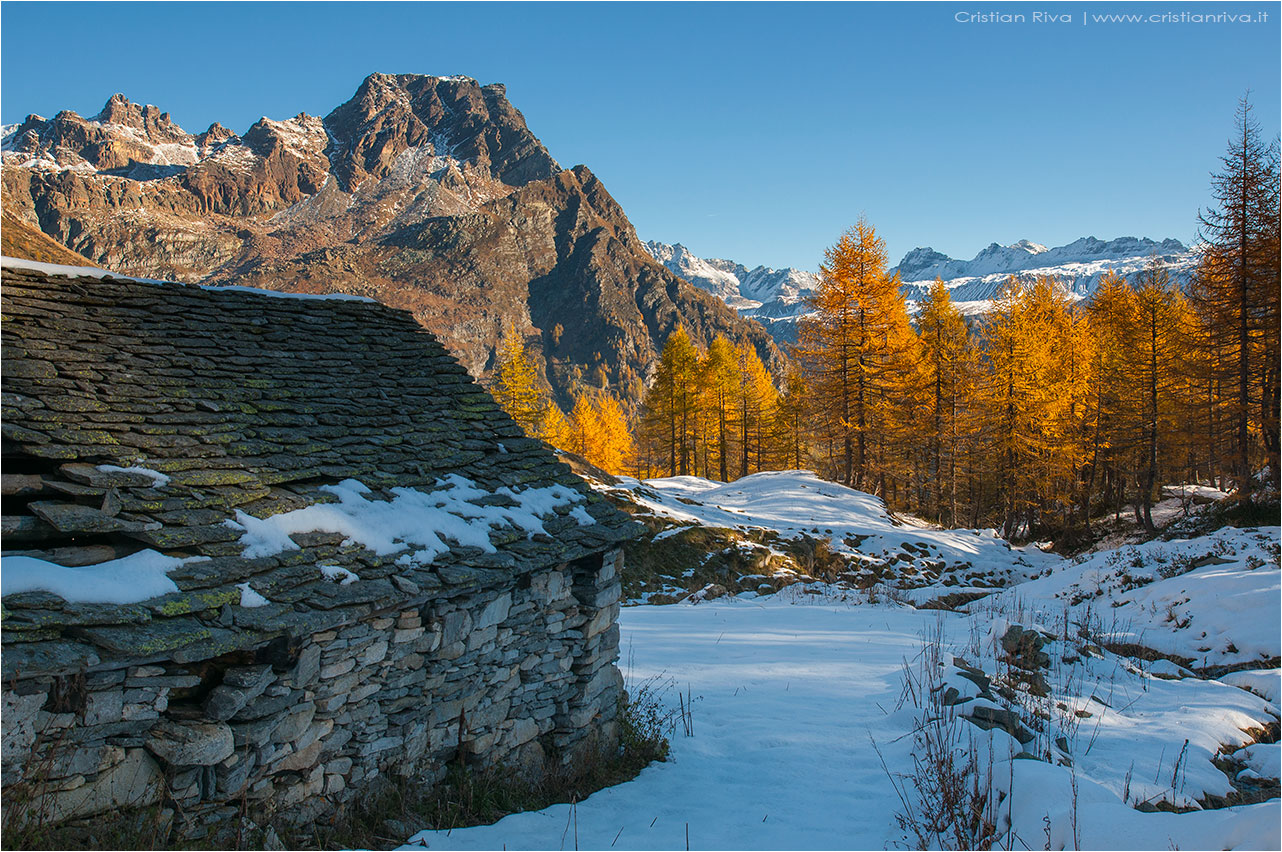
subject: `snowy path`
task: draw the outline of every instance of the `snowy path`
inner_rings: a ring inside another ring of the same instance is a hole
[[[689,686],[694,696],[694,736],[672,735],[672,761],[648,767],[633,781],[595,793],[572,810],[568,804],[510,816],[491,826],[416,834],[403,849],[685,849],[701,849],[880,849],[912,846],[894,821],[900,806],[870,736],[896,774],[912,769],[910,732],[918,715],[911,705],[899,710],[903,660],[917,656],[924,636],[945,628],[947,643],[963,639],[972,630],[968,617],[896,607],[832,603],[800,593],[782,593],[763,600],[729,598],[695,606],[631,607],[622,612],[623,668],[631,687],[655,675],[672,679],[683,694]],[[1013,827],[1002,841],[1015,848],[1070,848],[1076,821],[1082,848],[1279,848],[1279,802],[1188,814],[1142,813],[1120,801],[1121,774],[1167,766],[1185,737],[1198,742],[1184,771],[1192,793],[1225,779],[1208,761],[1217,743],[1242,742],[1240,729],[1276,718],[1276,707],[1237,688],[1201,680],[1165,681],[1127,670],[1113,659],[1092,664],[1109,670],[1128,699],[1120,712],[1094,706],[1100,721],[1076,748],[1081,798],[1075,818],[1070,770],[1034,760],[1008,760],[1020,745],[1003,733],[994,743],[1000,754],[994,782],[1014,795]],[[1257,674],[1270,689],[1278,674]],[[1045,836],[1047,816],[1055,823],[1050,839]],[[1261,765],[1273,756],[1261,746]],[[666,698],[676,704],[676,688]]]
[[[694,737],[672,736],[673,760],[646,768],[635,781],[596,793],[577,806],[578,849],[684,849],[689,825],[689,848],[793,849],[882,848],[895,838],[893,814],[900,806],[869,740],[869,732],[882,744],[905,733],[908,716],[888,717],[899,697],[901,660],[920,646],[919,628],[934,623],[936,615],[890,608],[819,605],[765,606],[743,604],[691,607],[634,607],[624,611],[623,667],[631,684],[658,673],[673,678],[682,691],[691,683],[694,696]],[[575,849],[574,819],[564,804],[541,812],[512,815],[492,826],[418,835],[432,849]]]

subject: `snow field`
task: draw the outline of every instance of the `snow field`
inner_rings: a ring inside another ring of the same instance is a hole
[[[578,848],[685,849],[687,825],[691,849],[873,849],[912,844],[894,818],[903,809],[886,769],[910,792],[915,729],[929,714],[903,698],[905,668],[921,667],[923,638],[940,633],[945,644],[965,651],[977,629],[971,617],[899,607],[818,603],[796,605],[778,596],[758,601],[726,599],[694,605],[629,607],[622,614],[624,668],[631,688],[654,676],[671,680],[674,691],[693,693],[693,737],[673,731],[671,760],[648,767],[633,781],[600,791],[577,804],[509,816],[491,826],[416,834],[402,849],[569,849]],[[1082,699],[1092,714],[1070,739],[1073,767],[1016,757],[1025,747],[1000,728],[988,733],[956,717],[950,722],[959,754],[976,752],[1005,798],[998,810],[1001,845],[1011,848],[1044,848],[1048,818],[1051,848],[1072,848],[1075,830],[1083,848],[1277,848],[1279,802],[1183,814],[1143,813],[1131,807],[1155,788],[1169,788],[1172,765],[1181,758],[1180,794],[1191,797],[1197,788],[1228,789],[1227,777],[1208,761],[1220,744],[1246,742],[1239,728],[1273,719],[1277,708],[1241,689],[1206,680],[1166,681],[1127,668],[1112,655],[1093,662],[1077,681],[1112,706]],[[1121,799],[1129,775],[1129,806]],[[1185,737],[1191,744],[1179,758]]]
[[[938,530],[892,516],[878,499],[797,471],[757,474],[726,485],[688,476],[621,484],[645,511],[679,524],[824,537],[853,557],[927,549],[932,557],[956,559],[1015,585],[971,604],[969,615],[866,603],[868,595],[820,583],[793,585],[765,598],[749,593],[709,601],[696,594],[680,605],[626,607],[621,615],[623,667],[631,690],[656,677],[695,695],[692,738],[673,731],[671,761],[649,766],[633,781],[598,792],[579,804],[510,816],[491,826],[416,834],[405,848],[684,848],[696,848],[910,848],[917,840],[895,817],[918,804],[914,754],[923,755],[928,732],[961,764],[973,755],[992,798],[999,848],[1279,848],[1279,801],[1200,811],[1201,803],[1233,793],[1230,777],[1212,761],[1231,755],[1239,779],[1276,777],[1279,747],[1252,743],[1252,734],[1278,721],[1279,670],[1241,671],[1205,681],[1172,660],[1142,661],[1106,649],[1138,643],[1201,665],[1264,665],[1279,655],[1278,529],[1227,530],[1189,541],[1151,542],[1069,560],[1033,547],[1013,549],[990,530]],[[1000,641],[1015,624],[1036,632],[1047,663],[1023,672]],[[962,717],[974,714],[1018,720],[986,731]],[[938,584],[903,595],[918,600],[960,588]],[[1163,801],[1190,813],[1147,812]],[[946,686],[954,689],[948,708],[941,701]]]
[[[687,825],[690,848],[796,849],[881,848],[891,835],[897,802],[868,736],[885,742],[902,735],[907,714],[889,715],[897,700],[903,651],[916,643],[917,612],[873,607],[761,605],[733,601],[665,607],[630,607],[622,613],[622,665],[631,688],[653,676],[672,680],[671,700],[689,687],[693,696],[693,737],[672,733],[672,759],[646,768],[634,781],[600,791],[576,806],[558,805],[544,811],[511,815],[492,826],[416,835],[405,849],[575,848],[574,818],[579,849],[685,849]]]

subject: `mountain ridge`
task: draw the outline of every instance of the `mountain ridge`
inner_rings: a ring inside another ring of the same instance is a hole
[[[317,292],[354,292],[409,310],[480,378],[489,373],[505,326],[514,324],[558,401],[567,406],[584,387],[607,387],[635,406],[667,335],[681,325],[705,347],[719,333],[751,344],[777,373],[783,357],[763,328],[666,270],[646,253],[622,208],[585,165],[564,170],[530,129],[501,84],[481,85],[471,77],[371,74],[352,96],[323,118],[304,114],[280,121],[262,117],[241,135],[218,124],[190,135],[160,109],[116,95],[90,120],[66,110],[49,119],[34,115],[4,131],[0,146],[6,211],[100,266],[143,277]]]
[[[994,299],[998,298],[1012,275],[1023,281],[1042,274],[1059,278],[1070,298],[1087,299],[1105,273],[1112,271],[1127,279],[1136,277],[1155,256],[1167,265],[1176,281],[1187,281],[1196,265],[1200,252],[1174,239],[1155,240],[1125,236],[1106,241],[1093,237],[1083,237],[1063,246],[1050,247],[1024,239],[1005,247],[993,242],[969,261],[954,259],[929,247],[912,248],[889,274],[900,274],[902,290],[911,307],[925,296],[937,276],[944,280],[954,301],[965,314],[983,314]],[[792,268],[777,270],[759,266],[751,271],[732,260],[700,258],[680,243],[668,244],[652,240],[645,243],[647,251],[670,270],[766,326],[781,344],[796,341],[796,321],[809,310],[805,302],[819,282],[818,274]]]

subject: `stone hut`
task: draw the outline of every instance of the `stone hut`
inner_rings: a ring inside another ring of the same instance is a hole
[[[189,838],[228,825],[244,805],[293,822],[321,818],[386,773],[436,783],[453,761],[473,766],[508,765],[532,777],[616,742],[622,679],[617,668],[620,546],[633,524],[587,488],[540,443],[525,436],[431,335],[403,312],[354,297],[314,297],[127,279],[92,270],[3,261],[3,785],[7,797],[57,821],[132,805],[156,804],[180,815]]]

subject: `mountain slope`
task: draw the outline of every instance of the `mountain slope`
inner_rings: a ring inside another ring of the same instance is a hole
[[[282,122],[262,118],[240,136],[218,124],[189,135],[156,107],[135,105],[117,94],[90,120],[65,110],[49,120],[34,115],[3,133],[3,193],[13,214],[101,266],[140,276],[318,292],[353,291],[411,311],[480,377],[491,368],[498,340],[509,321],[520,330],[560,402],[568,404],[583,382],[612,388],[635,404],[667,334],[681,324],[704,346],[718,334],[751,343],[769,366],[779,369],[782,356],[762,328],[666,270],[647,255],[621,207],[586,167],[563,170],[526,124],[500,84],[482,86],[470,78],[371,74],[350,100],[323,118],[301,115]]]
[[[87,259],[70,250],[24,222],[5,208],[0,216],[0,254],[6,257],[11,257],[69,266],[86,266],[91,265]]]

